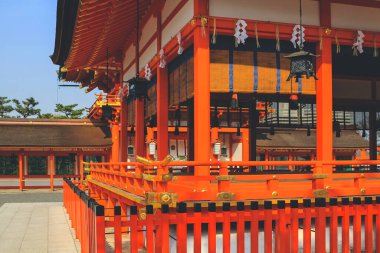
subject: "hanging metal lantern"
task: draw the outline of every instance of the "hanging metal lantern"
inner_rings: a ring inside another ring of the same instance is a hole
[[[104,105],[106,106],[102,106],[102,113],[101,118],[103,121],[112,120],[114,118],[113,111],[115,111],[115,109],[108,105]]]
[[[294,77],[298,83],[298,79],[304,77],[305,75],[308,80],[311,76],[312,77],[316,80],[318,80],[317,75],[316,77],[315,72],[313,64],[314,60],[317,56],[315,54],[305,51],[301,49],[299,52],[296,52],[284,57],[290,59],[290,73],[286,81],[289,81]]]
[[[129,90],[128,93],[128,98],[132,100],[138,99],[142,99],[147,97],[147,89],[148,83],[149,81],[144,78],[139,78],[141,77],[137,76],[127,81]]]

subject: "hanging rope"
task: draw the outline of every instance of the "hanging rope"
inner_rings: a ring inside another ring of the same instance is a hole
[[[205,27],[207,23],[207,18],[205,17],[201,17],[201,23],[202,37],[205,37],[206,35],[206,29]]]
[[[260,48],[260,46],[258,34],[257,23],[255,23],[255,30],[256,44],[257,48]]]
[[[377,44],[377,37],[375,34],[374,43],[374,48],[373,57],[377,58],[379,56]]]
[[[275,34],[276,38],[276,51],[279,52],[280,52],[281,49],[280,46],[279,26],[277,24],[276,26]]]
[[[214,18],[213,23],[213,30],[212,41],[211,39],[212,44],[214,44],[215,46],[216,42],[216,18]]]
[[[336,54],[340,54],[341,51],[340,46],[339,40],[338,37],[338,32],[336,32],[335,35],[336,49]]]

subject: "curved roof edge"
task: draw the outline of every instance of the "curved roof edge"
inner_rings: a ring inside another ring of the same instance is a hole
[[[71,45],[73,33],[75,25],[78,7],[80,0],[57,0],[57,14],[55,44],[54,53],[50,57],[53,63],[57,65],[63,66],[65,61],[68,57]]]

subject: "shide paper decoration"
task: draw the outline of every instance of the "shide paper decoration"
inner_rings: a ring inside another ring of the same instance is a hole
[[[363,50],[364,37],[365,37],[364,33],[360,30],[359,31],[358,29],[357,34],[355,41],[353,45],[353,55],[356,56],[357,56],[359,52],[361,55],[364,51]]]
[[[243,20],[238,20],[236,23],[234,38],[235,36],[235,46],[237,46],[240,44],[245,44],[245,41],[248,37],[246,29],[247,25],[247,23]]]
[[[159,52],[160,59],[159,63],[159,67],[161,68],[165,68],[166,64],[165,55],[164,49],[161,49]]]
[[[146,64],[145,67],[145,80],[146,78],[149,82],[150,80],[152,75],[151,70],[152,69],[150,69],[148,64]]]
[[[295,49],[296,47],[297,49],[297,44],[300,47],[305,41],[304,36],[305,38],[305,28],[303,26],[299,25],[295,25],[293,29],[292,37],[290,41],[291,41]]]
[[[177,35],[178,47],[178,52],[177,50],[178,55],[181,55],[183,52],[184,48],[182,46],[182,40],[180,31]]]

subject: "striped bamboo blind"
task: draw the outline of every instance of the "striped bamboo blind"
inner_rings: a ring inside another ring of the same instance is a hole
[[[135,101],[133,100],[127,102],[127,121],[128,125],[134,125],[135,121]]]
[[[315,87],[316,81],[312,78],[308,79],[304,78],[297,83],[293,79],[293,83],[285,81],[289,74],[290,61],[283,57],[289,53],[266,52],[254,51],[246,51],[227,49],[216,49],[210,51],[210,88],[211,92],[234,92],[249,93],[254,92],[261,93],[274,94],[278,93],[283,94],[297,93],[315,95]]]
[[[149,87],[147,92],[148,98],[146,101],[145,112],[145,117],[148,118],[156,114],[157,110],[156,103],[157,105],[157,97],[156,86],[157,88],[156,82]]]
[[[194,83],[194,76],[193,57],[191,56],[174,67],[169,73],[169,106],[176,106],[190,98],[193,97]]]

